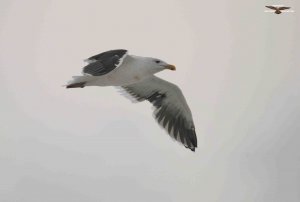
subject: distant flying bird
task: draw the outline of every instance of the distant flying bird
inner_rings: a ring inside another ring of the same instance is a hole
[[[197,139],[191,111],[180,89],[175,85],[169,82],[154,76],[154,74],[166,69],[175,70],[175,66],[169,64],[159,59],[148,57],[129,55],[127,50],[121,49],[117,50],[110,50],[91,57],[85,60],[88,64],[84,67],[83,66],[82,76],[73,76],[73,80],[69,81],[65,88],[82,88],[88,86],[119,86],[126,95],[132,97],[136,102],[147,100],[152,103],[155,109],[153,114],[156,120],[168,133],[171,137],[182,144],[194,152],[197,145]]]
[[[265,6],[270,9],[275,10],[275,12],[273,13],[277,14],[281,14],[282,12],[280,11],[290,9],[290,7],[286,7],[280,6],[276,7],[278,6]]]

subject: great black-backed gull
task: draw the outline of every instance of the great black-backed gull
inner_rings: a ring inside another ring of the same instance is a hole
[[[67,83],[66,88],[82,88],[88,86],[118,86],[128,95],[136,101],[142,101],[147,100],[152,103],[155,109],[154,112],[154,116],[157,121],[168,133],[171,137],[181,143],[186,147],[194,151],[197,146],[197,139],[195,131],[195,127],[193,121],[192,114],[181,91],[176,85],[154,76],[154,74],[166,69],[175,70],[175,66],[169,64],[159,59],[154,58],[129,55],[127,50],[121,49],[116,50],[110,50],[91,57],[85,60],[88,64],[84,67],[83,66],[82,76],[74,76],[72,80]]]

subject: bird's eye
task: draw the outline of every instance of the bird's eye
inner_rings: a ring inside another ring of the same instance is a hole
[[[154,61],[157,63],[160,63],[160,61],[158,60]]]

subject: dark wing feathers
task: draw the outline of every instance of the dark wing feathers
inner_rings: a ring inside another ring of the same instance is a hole
[[[147,100],[152,103],[155,108],[154,112],[154,116],[157,121],[169,134],[172,138],[182,143],[185,147],[191,149],[193,152],[197,146],[197,139],[194,125],[191,112],[181,91],[177,86],[154,76],[146,80],[139,83],[133,84],[126,86],[121,86],[124,90],[138,101],[142,101]]]
[[[270,9],[277,10],[279,8],[272,6],[265,6]]]
[[[106,60],[104,59],[109,58],[116,55],[120,57],[121,57],[128,52],[126,51],[128,50],[122,49],[115,49],[117,50],[112,50],[108,51],[92,56],[85,60]]]
[[[282,10],[286,10],[291,8],[289,7],[280,7],[277,9]]]
[[[265,6],[268,8],[275,10],[286,10],[291,8],[289,7],[281,7],[269,6]]]
[[[121,65],[123,60],[126,56],[127,54],[127,50],[121,49],[117,49],[119,50],[112,50],[101,53],[97,55],[95,55],[85,60],[85,61],[89,63],[88,65],[83,68],[83,73],[85,74],[89,74],[93,76],[100,76],[108,73]]]

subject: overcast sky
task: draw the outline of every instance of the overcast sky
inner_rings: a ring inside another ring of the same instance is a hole
[[[7,202],[120,202],[180,202],[184,201],[197,202],[201,201],[208,202],[300,202],[300,78],[299,39],[300,33],[299,2],[293,1],[278,2],[257,0],[249,1],[230,0],[226,1],[158,0],[145,1],[139,0],[116,1],[18,0],[0,0],[0,9],[0,202]],[[174,142],[154,121],[149,102],[134,104],[123,97],[112,87],[90,87],[82,89],[66,89],[62,87],[73,75],[79,75],[85,58],[115,48],[128,49],[131,54],[155,57],[176,65],[177,72],[165,71],[157,75],[176,84],[182,89],[193,114],[199,145],[195,153]],[[271,3],[290,5],[297,12],[278,15],[264,12],[264,6]]]

